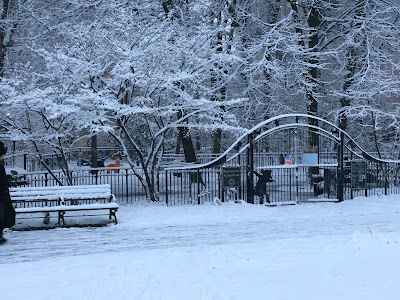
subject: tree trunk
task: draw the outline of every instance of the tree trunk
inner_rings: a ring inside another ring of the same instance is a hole
[[[221,146],[222,130],[219,128],[213,131],[213,141],[212,154],[216,154],[221,152]],[[211,83],[212,86],[216,86],[221,83],[221,79],[219,76],[218,72],[221,72],[221,67],[220,66],[216,64],[215,66],[215,70],[212,70]],[[219,32],[217,36],[216,51],[217,54],[221,54],[223,49],[222,44],[222,34]],[[220,95],[215,95],[217,94],[212,95],[211,99],[214,101],[219,101],[221,97],[225,97],[224,92],[225,94],[225,89],[220,87],[219,91]],[[220,23],[221,21],[221,13],[220,13],[218,18]]]
[[[195,163],[197,160],[189,128],[184,126],[180,126],[179,128],[178,126],[178,137],[181,141],[185,157],[185,161],[189,163]],[[178,119],[182,118],[184,115],[184,113],[181,109],[178,113]]]
[[[345,77],[345,81],[343,85],[343,90],[344,94],[346,94],[351,86],[354,78],[355,68],[356,68],[355,57],[355,49],[352,47],[349,52],[347,60],[347,64],[346,67],[348,72],[347,73]],[[346,108],[350,106],[350,97],[346,96],[344,96],[340,99],[341,109],[339,116],[339,128],[345,131],[347,128],[347,119]]]
[[[222,130],[219,128],[213,131],[213,145],[212,152],[213,154],[217,154],[221,153],[221,146],[222,134]]]
[[[97,168],[97,155],[98,151],[97,146],[97,135],[95,135],[91,137],[91,143],[90,152],[91,156],[90,159],[90,163],[92,168]]]
[[[309,79],[310,87],[306,93],[307,99],[307,114],[314,116],[318,116],[318,103],[314,93],[316,93],[315,88],[317,82],[318,71],[316,65],[318,61],[316,57],[312,57],[308,60],[311,66],[309,70]],[[309,42],[309,47],[313,53],[317,51],[316,47],[318,44],[318,30],[320,23],[320,18],[318,10],[315,6],[317,4],[313,4],[311,8],[309,16],[307,22],[312,31],[311,32],[311,36]],[[319,143],[319,137],[317,131],[311,128],[309,139],[309,146],[318,147]],[[310,118],[309,121],[309,125],[318,126],[318,121]]]
[[[309,65],[310,65],[306,80],[307,80],[309,85],[306,92],[307,104],[306,106],[307,114],[314,116],[318,116],[318,103],[315,96],[316,91],[315,90],[316,81],[318,74],[318,70],[316,66],[318,62],[317,58],[312,56],[308,58]],[[311,52],[317,52],[316,46],[318,45],[318,30],[320,23],[320,18],[318,10],[316,6],[317,4],[314,2],[310,8],[310,12],[308,13],[307,23],[310,29],[310,38],[308,44],[308,48],[311,49]],[[318,146],[319,142],[319,138],[317,133],[314,129],[310,129],[309,132],[308,145],[312,147]],[[295,11],[298,19],[299,17],[298,1],[291,0],[290,4],[293,11]],[[308,124],[314,126],[318,126],[318,121],[311,118],[308,119]],[[303,33],[300,24],[296,28],[296,33],[301,34]],[[299,44],[306,48],[306,41],[299,41]]]
[[[347,60],[346,61],[346,65],[347,73],[345,76],[345,81],[343,85],[343,93],[346,95],[353,83],[356,69],[357,67],[357,49],[352,46],[351,45],[346,56]],[[348,123],[346,109],[351,104],[350,97],[344,96],[340,99],[341,109],[339,116],[339,128],[346,131]],[[355,23],[351,22],[348,27],[359,29],[362,23],[358,20],[364,15],[363,10],[363,4],[364,0],[357,0],[355,14],[354,18],[356,21]]]
[[[175,154],[180,154],[181,147],[181,143],[182,141],[181,137],[179,133],[179,130],[178,132],[176,142]]]
[[[200,139],[199,135],[196,135],[195,140],[195,149],[196,151],[200,151],[201,150],[201,146]]]
[[[2,14],[0,18],[1,23],[3,23],[3,25],[0,29],[0,79],[2,76],[3,78],[6,53],[7,48],[5,38],[6,40],[7,30],[7,26],[4,26],[4,22],[7,18],[8,12],[9,0],[3,0],[3,9]]]

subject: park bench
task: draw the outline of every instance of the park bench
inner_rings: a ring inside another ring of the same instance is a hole
[[[106,210],[110,221],[117,223],[116,211],[119,207],[115,200],[115,196],[111,192],[110,185],[105,184],[101,185],[89,185],[67,186],[31,187],[18,187],[10,188],[10,196],[17,215],[22,214],[31,214],[44,213],[45,217],[44,224],[48,223],[51,212],[56,212],[58,216],[57,226],[66,226],[65,220],[66,213],[73,212],[85,212],[82,216],[98,216],[98,214],[92,215],[88,215],[86,212],[91,211],[99,211]],[[78,216],[74,214],[70,216]],[[31,216],[29,218],[35,218]]]

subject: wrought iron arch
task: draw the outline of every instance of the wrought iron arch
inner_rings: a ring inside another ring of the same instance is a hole
[[[319,117],[306,114],[282,114],[268,119],[247,130],[241,135],[227,148],[225,152],[207,163],[199,164],[192,164],[179,167],[172,167],[167,170],[188,170],[197,171],[229,163],[243,153],[247,153],[247,172],[248,202],[252,197],[252,191],[254,184],[252,180],[253,166],[253,148],[254,143],[278,132],[289,129],[302,129],[313,132],[330,140],[337,144],[338,151],[337,155],[338,169],[338,197],[339,201],[343,200],[343,154],[345,149],[353,154],[355,157],[379,164],[384,164],[391,163],[400,164],[400,160],[388,160],[375,157],[366,151],[347,133],[331,122]],[[311,125],[309,121],[310,119],[314,120],[318,125]]]

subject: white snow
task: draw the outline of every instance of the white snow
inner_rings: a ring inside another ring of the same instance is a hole
[[[111,195],[111,186],[108,184],[103,184],[101,185],[86,185],[64,186],[56,186],[34,187],[16,187],[10,188],[10,194],[13,200],[20,201],[25,201],[52,200],[66,199],[71,200],[96,199],[109,199]]]
[[[399,299],[400,274],[400,195],[361,198],[340,203],[319,203],[273,207],[228,203],[212,205],[168,207],[160,206],[121,206],[118,212],[119,224],[96,228],[75,228],[16,232],[7,231],[4,236],[10,240],[0,247],[0,281],[1,299],[100,299],[336,299]]]

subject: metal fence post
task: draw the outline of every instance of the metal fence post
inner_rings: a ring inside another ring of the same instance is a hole
[[[365,197],[368,197],[368,178],[367,174],[368,166],[368,162],[367,160],[366,166],[364,172],[365,170],[365,187],[364,191],[365,193]]]
[[[344,182],[344,177],[343,179],[344,173],[343,157],[344,147],[344,135],[343,131],[340,131],[340,142],[338,152],[338,184],[337,191],[338,201],[340,202],[344,200],[344,194],[343,196],[344,190],[343,186]]]
[[[155,171],[158,173],[156,173],[157,181],[157,193],[160,194],[160,173],[159,171]]]
[[[385,162],[385,166],[384,177],[385,175],[384,187],[385,195],[388,195],[388,167],[387,169],[388,164],[386,163]]]
[[[225,191],[226,191],[225,189],[223,180],[224,176],[223,173],[224,175],[224,170],[221,166],[221,173],[222,175],[219,181],[220,188],[221,194],[220,192],[220,197],[222,202],[225,202]]]
[[[200,196],[200,172],[198,168],[197,170],[197,191],[198,205],[202,204],[201,203]]]
[[[165,194],[166,205],[168,205],[168,170],[165,170],[165,188],[166,196]]]
[[[126,203],[130,202],[129,201],[129,176],[128,171],[130,170],[126,169]]]
[[[254,140],[253,133],[248,134],[248,141],[249,145],[247,153],[247,202],[250,203],[254,204],[254,194],[253,196],[254,184],[253,176],[254,168]]]

